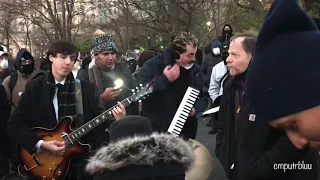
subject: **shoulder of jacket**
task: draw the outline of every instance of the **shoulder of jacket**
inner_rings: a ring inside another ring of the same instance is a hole
[[[3,81],[2,84],[5,86],[9,86],[10,81],[11,77],[11,75],[7,76]]]
[[[81,86],[83,87],[87,87],[92,88],[93,87],[94,89],[95,85],[94,84],[88,81],[82,80],[80,80]],[[78,78],[78,80],[79,80],[79,79]]]
[[[30,80],[27,84],[27,85],[32,86],[36,86],[44,83],[48,83],[46,82],[45,81],[45,75],[41,75],[43,76],[40,76],[36,78]]]

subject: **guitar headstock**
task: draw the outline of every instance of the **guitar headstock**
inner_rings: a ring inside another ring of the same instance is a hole
[[[141,84],[133,89],[132,90],[133,95],[130,98],[131,101],[138,101],[145,98],[147,96],[153,92],[153,88],[152,83],[154,82],[150,83],[145,85]]]

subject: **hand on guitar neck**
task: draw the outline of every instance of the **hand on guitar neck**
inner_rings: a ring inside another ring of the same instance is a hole
[[[112,111],[112,113],[116,120],[120,120],[121,119],[126,115],[126,111],[124,105],[120,102],[118,102],[118,106],[115,107]]]

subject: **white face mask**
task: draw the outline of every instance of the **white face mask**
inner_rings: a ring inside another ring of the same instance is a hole
[[[213,48],[212,51],[214,55],[219,55],[220,53],[220,48]]]
[[[184,68],[188,70],[192,68],[194,64],[191,64],[187,66],[184,66]]]
[[[187,70],[191,69],[193,67],[194,63],[187,65],[186,66],[182,64],[180,60],[179,61],[180,63],[182,67],[183,67]]]
[[[140,52],[140,50],[136,49],[135,52],[137,54],[141,53]]]
[[[3,59],[0,63],[0,67],[3,69],[7,69],[9,64],[8,65],[8,60],[7,59]]]

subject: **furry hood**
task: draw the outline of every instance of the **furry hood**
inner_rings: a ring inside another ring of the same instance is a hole
[[[160,161],[167,163],[179,163],[184,167],[186,171],[193,166],[195,157],[192,149],[190,145],[182,139],[173,135],[169,134],[161,133],[154,133],[149,136],[137,136],[124,139],[111,143],[108,145],[99,149],[89,160],[88,164],[86,166],[86,171],[92,174],[106,170],[107,171],[114,171],[121,168],[131,165],[153,165]]]

